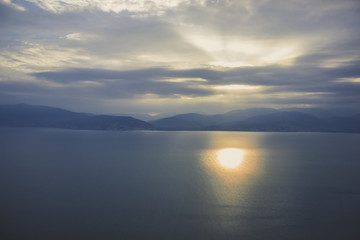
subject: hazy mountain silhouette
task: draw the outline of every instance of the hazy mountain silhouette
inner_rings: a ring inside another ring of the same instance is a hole
[[[231,123],[221,124],[212,128],[222,130],[232,130],[255,131],[330,131],[334,130],[330,128],[328,123],[324,124],[324,120],[314,116],[308,114],[297,112],[283,111],[285,112],[278,112],[269,114],[265,114],[251,117],[245,120],[235,122]]]
[[[159,129],[168,130],[197,130],[206,129],[212,126],[233,122],[246,119],[257,115],[276,112],[277,110],[269,108],[252,108],[254,109],[237,110],[231,111],[223,114],[207,115],[200,114],[194,113],[182,114],[164,118],[152,121],[150,121],[151,124]]]
[[[360,132],[360,114],[355,115],[348,117],[341,117],[322,109],[295,109],[299,111],[290,111],[287,109],[255,108],[256,109],[236,110],[222,114],[212,115],[204,115],[192,113],[190,114],[182,114],[149,122],[159,130],[209,130],[232,131],[276,131],[285,132],[289,131],[312,132]]]
[[[128,116],[96,115],[85,113],[78,113],[58,108],[43,106],[33,106],[25,104],[9,104],[7,105],[0,105],[0,126],[27,127],[45,127],[75,129],[114,130],[170,130],[229,131],[247,131],[306,132],[351,132],[360,133],[360,114],[349,116],[337,115],[332,112],[321,109],[311,108],[275,109],[267,108],[257,108],[231,111],[223,114],[207,115],[193,113],[181,114],[148,122],[144,121]]]
[[[165,130],[202,130],[207,127],[213,125],[222,124],[220,123],[226,122],[226,116],[218,114],[219,115],[205,115],[194,113],[190,113],[186,114],[182,114],[157,120],[151,121],[149,122],[158,129]]]
[[[78,129],[83,129],[104,130],[149,130],[154,128],[150,124],[144,121],[127,116],[121,116],[99,115],[89,116],[84,118],[63,122],[60,126],[65,128]]]
[[[250,108],[252,109],[248,109],[234,110],[223,114],[226,118],[226,120],[230,122],[230,121],[243,120],[248,119],[248,118],[260,115],[269,114],[278,112],[278,110],[271,108]]]
[[[11,104],[7,105],[0,105],[0,126],[27,127],[49,127],[56,128],[79,129],[114,130],[133,130],[150,129],[154,128],[148,123],[128,116],[117,116],[95,115],[84,113],[79,113],[68,111],[63,109],[44,106],[35,106],[24,104]]]

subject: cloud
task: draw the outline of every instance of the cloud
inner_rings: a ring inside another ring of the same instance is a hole
[[[195,97],[199,97],[213,94],[213,89],[202,86],[198,81],[160,81],[158,80],[177,78],[181,77],[186,78],[193,76],[203,79],[209,75],[208,70],[199,69],[186,71],[162,69],[160,68],[146,69],[126,71],[115,71],[99,69],[74,69],[61,72],[42,72],[33,74],[38,78],[57,83],[67,87],[77,86],[83,88],[89,88],[94,95],[100,95],[105,98],[134,98],[143,95],[150,94],[164,98]]]
[[[187,95],[195,98],[207,95],[215,95],[220,92],[215,90],[229,90],[229,88],[236,90],[258,90],[269,93],[308,93],[313,96],[315,93],[321,96],[325,94],[350,95],[358,96],[359,90],[359,86],[356,81],[343,83],[337,79],[352,78],[356,78],[360,76],[360,71],[357,66],[357,61],[342,68],[333,69],[313,67],[313,68],[306,67],[306,72],[303,68],[297,67],[292,68],[276,66],[249,68],[240,68],[225,70],[195,69],[187,70],[178,70],[163,68],[156,68],[120,71],[97,69],[74,69],[56,72],[43,72],[35,73],[34,76],[38,78],[56,82],[64,85],[87,81],[98,82],[108,87],[106,91],[111,92],[111,89],[127,89],[127,96],[141,94],[156,94],[164,97],[180,95]],[[171,79],[201,79],[203,81],[171,81]],[[247,86],[245,87],[231,87],[233,86]]]
[[[3,49],[1,53],[4,65],[25,68],[32,70],[44,69],[51,70],[69,65],[73,67],[87,66],[97,68],[115,69],[151,67],[169,65],[183,68],[202,64],[210,59],[206,53],[187,42],[167,23],[152,18],[147,21],[121,16],[114,17],[103,13],[96,14],[85,12],[77,14],[67,12],[62,15],[48,14],[42,11],[38,12],[30,11],[24,15],[19,15],[15,22],[13,17],[7,20],[7,24],[0,30],[3,36],[15,36],[20,35],[17,42],[9,39],[9,46]],[[54,25],[56,29],[50,27]]]
[[[39,7],[47,11],[55,13],[61,13],[69,11],[79,11],[93,9],[100,10],[106,12],[112,12],[117,13],[126,11],[137,14],[144,14],[144,13],[152,15],[155,14],[160,14],[164,11],[177,7],[179,4],[191,2],[187,0],[154,0],[150,1],[146,0],[129,0],[125,1],[119,0],[93,0],[89,1],[67,0],[55,0],[51,1],[43,0],[26,0],[35,4]],[[201,3],[204,1],[197,1]]]
[[[2,67],[0,77],[0,96],[3,101],[15,101],[16,97],[41,104],[41,101],[72,106],[67,99],[71,98],[76,106],[85,106],[86,102],[109,109],[118,106],[127,108],[131,106],[142,111],[160,112],[173,108],[194,111],[198,108],[214,113],[219,109],[232,109],[251,106],[278,106],[282,105],[333,106],[338,105],[360,107],[358,78],[360,58],[360,20],[358,16],[360,5],[357,0],[327,0],[296,0],[286,1],[274,0],[218,1],[204,0],[142,1],[96,0],[86,1],[64,0],[60,1],[28,0],[24,1],[0,1],[0,8],[0,63]]]
[[[19,5],[14,3],[10,0],[0,0],[0,2],[16,10],[21,11],[25,11],[27,10],[23,7]]]

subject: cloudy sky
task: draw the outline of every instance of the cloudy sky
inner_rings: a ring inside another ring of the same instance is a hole
[[[360,0],[151,0],[0,0],[0,103],[23,103],[61,107],[76,111],[100,113],[137,113],[188,112],[219,113],[235,109],[258,107],[285,107],[360,108]]]

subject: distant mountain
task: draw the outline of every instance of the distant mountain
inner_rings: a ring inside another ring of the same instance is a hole
[[[161,113],[155,114],[137,113],[133,113],[129,112],[131,113],[116,113],[108,114],[106,115],[119,116],[130,116],[137,119],[148,122],[151,121],[164,118],[174,116],[172,115],[176,115],[176,113]]]
[[[308,114],[298,112],[288,111],[279,112],[255,116],[247,119],[231,123],[222,124],[213,127],[213,129],[222,130],[228,130],[251,131],[332,131],[328,123],[322,119]]]
[[[252,109],[247,109],[235,110],[225,113],[222,115],[226,116],[228,121],[243,120],[247,119],[251,117],[257,116],[259,115],[270,114],[278,112],[278,110],[270,108],[250,108]]]
[[[154,129],[149,123],[131,117],[123,116],[94,115],[85,113],[78,113],[58,108],[43,106],[35,106],[24,104],[9,104],[7,105],[0,105],[0,126],[27,127],[49,127],[56,128],[79,129],[110,130],[131,130]]]
[[[54,127],[65,122],[85,118],[91,115],[88,114],[77,113],[58,108],[43,106],[35,106],[24,104],[10,104],[8,105],[0,105],[0,125],[5,126],[35,127]]]
[[[243,120],[255,116],[268,113],[273,113],[278,111],[270,108],[255,108],[253,109],[235,110],[223,114],[207,115],[200,114],[194,113],[182,114],[164,118],[152,121],[150,121],[151,124],[159,129],[164,130],[202,130],[207,129],[211,126]]]
[[[317,117],[324,118],[329,118],[337,115],[335,114],[331,111],[326,110],[321,108],[284,108],[280,110],[282,111],[297,112],[308,114],[310,114]]]
[[[149,122],[159,130],[194,130],[247,131],[264,131],[287,132],[360,132],[360,114],[349,117],[338,117],[322,109],[282,109],[260,108],[253,109],[237,110],[222,114],[212,115],[203,115],[194,113],[177,115]]]
[[[356,114],[349,117],[332,117],[328,119],[329,124],[332,128],[342,132],[347,132],[360,133],[360,114]]]
[[[274,109],[268,108],[257,108],[231,111],[223,114],[207,115],[191,113],[177,115],[147,122],[128,116],[96,115],[85,113],[79,113],[57,108],[42,106],[34,106],[23,104],[15,104],[11,105],[0,105],[0,126],[27,127],[44,127],[74,129],[113,130],[168,130],[175,131],[179,130],[204,131],[258,131],[265,132],[269,131],[280,132],[347,132],[360,133],[360,114],[350,116],[336,115],[332,112],[321,109],[311,108]]]
[[[97,115],[92,116],[88,116],[84,118],[79,119],[75,119],[71,121],[67,121],[60,124],[59,126],[64,128],[75,129],[80,129],[103,130],[146,130],[155,129],[150,124],[144,121],[136,119],[132,117],[124,116]]]
[[[225,121],[225,116],[221,115],[205,115],[194,113],[189,113],[187,114],[182,114],[157,120],[151,121],[149,122],[158,129],[163,130],[202,130],[209,126],[221,123]]]

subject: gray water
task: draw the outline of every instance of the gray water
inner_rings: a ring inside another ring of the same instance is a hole
[[[360,134],[304,133],[255,133],[233,132],[128,132],[59,130],[55,129],[0,128],[0,229],[1,239],[45,239],[49,240],[94,239],[287,239],[360,239]]]

